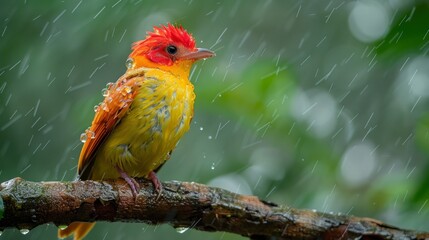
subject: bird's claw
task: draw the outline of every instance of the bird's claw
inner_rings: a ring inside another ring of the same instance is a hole
[[[128,176],[123,170],[118,167],[116,167],[118,172],[119,172],[121,177],[127,182],[131,189],[132,193],[134,197],[134,199],[137,199],[137,196],[140,189],[140,186],[138,182],[133,178]]]
[[[156,199],[157,201],[160,197],[162,192],[162,185],[157,176],[155,172],[153,171],[151,171],[148,176],[148,177],[152,182],[154,186],[155,191],[158,193]]]

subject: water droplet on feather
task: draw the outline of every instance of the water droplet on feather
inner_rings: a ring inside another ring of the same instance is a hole
[[[83,144],[84,143],[87,141],[87,137],[86,133],[82,133],[80,136],[80,140]]]
[[[134,60],[131,58],[129,58],[127,59],[125,64],[128,69],[135,67],[134,66]]]

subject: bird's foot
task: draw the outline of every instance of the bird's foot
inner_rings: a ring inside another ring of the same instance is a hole
[[[161,195],[162,191],[162,185],[157,176],[155,172],[153,171],[151,171],[148,176],[148,180],[149,178],[152,182],[154,186],[155,190],[158,194],[156,200],[158,200]]]
[[[129,176],[128,175],[128,174],[118,167],[116,167],[117,170],[122,178],[127,182],[131,189],[133,195],[136,200],[138,193],[140,189],[140,185],[139,184],[135,179]]]

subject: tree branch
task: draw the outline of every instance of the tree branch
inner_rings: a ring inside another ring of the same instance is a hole
[[[221,189],[194,183],[179,182],[175,181],[163,183],[163,192],[158,200],[151,183],[143,179],[139,179],[141,190],[136,199],[132,196],[129,186],[123,180],[97,182],[93,181],[61,182],[31,182],[16,178],[0,184],[0,230],[13,227],[21,229],[31,229],[39,225],[52,222],[58,226],[67,225],[74,221],[101,221],[144,222],[150,224],[169,223],[175,227],[192,228],[205,231],[222,231],[235,233],[255,239],[410,239],[422,239],[429,238],[429,233],[406,230],[385,224],[377,220],[344,215],[338,215],[279,206],[275,204],[259,200],[257,197],[240,195]]]

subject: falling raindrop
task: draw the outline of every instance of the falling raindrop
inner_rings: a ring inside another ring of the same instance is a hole
[[[126,61],[126,67],[129,69],[134,67],[134,60],[132,58],[128,58]]]
[[[178,227],[176,228],[175,228],[178,233],[182,234],[186,232],[189,228],[190,227]]]
[[[211,140],[212,138],[211,134],[209,137],[208,135],[208,139]]]
[[[23,228],[24,229],[20,229],[20,232],[24,235],[28,234],[30,231],[31,230],[27,229]]]
[[[88,138],[86,133],[82,133],[80,136],[80,140],[83,144],[84,143],[87,141],[87,137]]]
[[[2,235],[3,231],[0,231],[0,237]]]
[[[211,169],[214,170],[215,168],[215,163],[213,162],[211,166]]]
[[[200,131],[203,131],[203,127],[200,127]]]

